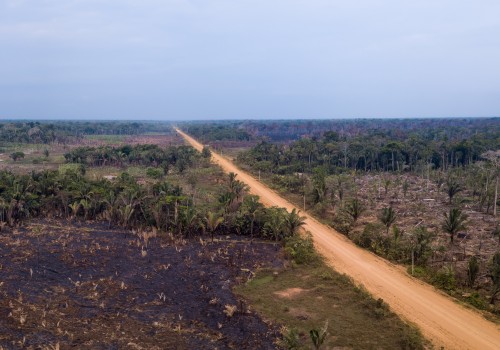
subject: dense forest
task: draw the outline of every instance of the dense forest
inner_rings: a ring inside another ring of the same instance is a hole
[[[105,121],[101,122],[95,121],[4,121],[0,123],[0,142],[35,143],[40,143],[47,144],[55,142],[62,143],[66,143],[71,139],[80,138],[86,135],[137,135],[152,132],[161,132],[166,133],[171,132],[171,128],[168,123],[158,122],[127,122]]]
[[[386,135],[391,138],[400,139],[411,136],[414,132],[427,134],[429,140],[446,137],[450,139],[457,137],[468,138],[478,130],[485,131],[492,127],[498,128],[498,118],[441,118],[439,119],[343,119],[321,120],[294,120],[248,121],[231,126],[243,128],[255,138],[265,138],[273,142],[278,142],[299,139],[303,137],[320,137],[327,131],[332,131],[338,134],[341,139],[350,138],[364,135],[375,134]]]
[[[248,141],[254,138],[252,135],[244,129],[242,128],[240,123],[232,122],[210,123],[198,123],[190,122],[185,125],[185,131],[189,134],[196,138],[206,142],[215,141]]]
[[[183,126],[186,132],[206,143],[216,144],[222,141],[254,141],[255,148],[239,156],[241,161],[262,171],[269,171],[279,174],[289,174],[297,172],[310,172],[318,166],[324,167],[328,173],[340,172],[347,169],[370,171],[412,171],[430,166],[435,169],[444,169],[471,164],[481,159],[481,154],[489,150],[497,150],[500,146],[500,118],[486,118],[482,119],[381,119],[271,121],[246,121],[238,122],[230,121],[202,123],[187,123]]]

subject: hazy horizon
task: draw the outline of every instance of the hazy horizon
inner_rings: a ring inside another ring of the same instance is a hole
[[[495,117],[500,115],[500,3],[495,1],[456,2],[449,0],[425,0],[413,3],[390,0],[356,2],[317,0],[234,1],[168,0],[120,1],[42,0],[35,2],[23,0],[0,0],[0,43],[3,53],[0,57],[0,119],[161,120],[321,119]]]
[[[340,121],[349,120],[429,120],[478,119],[500,119],[500,116],[461,117],[457,116],[458,117],[363,117],[313,118],[282,118],[278,117],[266,118],[225,118],[221,119],[213,118],[197,118],[171,119],[161,118],[155,119],[113,118],[109,119],[103,118],[50,118],[24,117],[12,118],[0,117],[0,122],[32,122],[53,122],[61,121],[84,122],[154,122],[210,122],[229,122],[233,121],[237,122],[250,121],[257,121],[261,122],[272,121],[329,121],[336,120]]]

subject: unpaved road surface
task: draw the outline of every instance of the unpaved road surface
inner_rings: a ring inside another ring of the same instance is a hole
[[[447,349],[500,349],[500,327],[482,317],[479,313],[465,308],[456,303],[453,299],[431,286],[411,277],[402,269],[371,253],[359,248],[346,238],[331,228],[320,223],[309,215],[302,213],[306,218],[305,229],[311,232],[317,249],[336,270],[352,277],[354,281],[365,286],[370,293],[377,298],[383,298],[395,312],[405,319],[417,325],[423,333],[434,345],[438,350],[441,346]],[[284,207],[288,210],[296,207],[272,190],[245,172],[236,167],[232,162],[212,152],[212,159],[226,172],[233,172],[238,175],[238,179],[249,185],[251,193],[258,195],[265,205]],[[194,139],[180,130],[175,130],[200,152],[203,146]]]

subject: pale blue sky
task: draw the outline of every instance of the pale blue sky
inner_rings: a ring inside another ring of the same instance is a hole
[[[0,0],[0,118],[33,117],[43,118],[170,119],[404,117],[500,116],[500,1],[496,0],[363,0],[357,1],[309,0]]]

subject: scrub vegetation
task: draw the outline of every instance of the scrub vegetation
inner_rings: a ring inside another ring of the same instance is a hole
[[[250,141],[224,145],[199,136],[214,149],[233,159],[245,170],[249,171],[300,207],[353,240],[357,244],[389,260],[406,265],[409,273],[437,286],[453,296],[480,309],[499,315],[496,255],[499,251],[498,192],[500,169],[500,118],[479,118],[475,119],[339,120],[255,121],[208,123],[204,126],[204,134],[210,134],[211,128],[239,129],[250,135]]]

